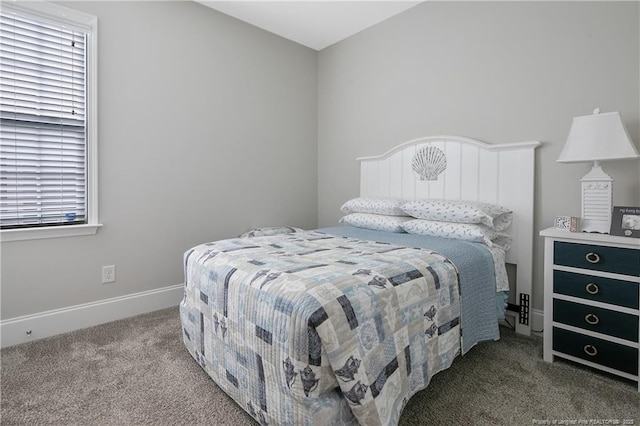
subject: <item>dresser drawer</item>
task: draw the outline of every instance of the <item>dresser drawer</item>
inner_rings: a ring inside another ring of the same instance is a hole
[[[563,271],[553,270],[553,289],[555,293],[578,297],[583,299],[597,301],[635,309],[639,309],[640,291],[640,284],[632,282],[613,279],[580,274]]]
[[[638,375],[638,349],[592,337],[583,335],[554,327],[553,330],[552,345],[554,350],[569,355],[589,361],[634,375]]]
[[[573,243],[555,241],[554,244],[554,264],[585,269],[615,273],[634,276],[640,276],[640,250]]]
[[[592,306],[580,304],[558,299],[553,299],[553,319],[554,321],[592,331],[636,342],[638,341],[638,331],[639,325],[638,320],[638,316]]]

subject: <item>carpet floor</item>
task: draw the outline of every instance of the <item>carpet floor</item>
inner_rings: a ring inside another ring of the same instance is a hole
[[[223,393],[192,358],[183,346],[178,311],[175,307],[0,350],[1,365],[0,424],[5,425],[228,425],[238,426],[258,424],[232,400]],[[500,341],[480,344],[463,357],[458,357],[450,369],[436,375],[427,389],[416,394],[407,405],[399,425],[447,425],[640,424],[640,398],[636,383],[566,362],[545,363],[542,359],[542,342],[541,338],[520,336],[503,326]]]

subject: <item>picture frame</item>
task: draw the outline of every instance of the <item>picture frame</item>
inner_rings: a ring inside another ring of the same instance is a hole
[[[628,237],[640,238],[640,207],[636,207],[614,206],[613,211],[610,231],[610,235],[614,235]]]

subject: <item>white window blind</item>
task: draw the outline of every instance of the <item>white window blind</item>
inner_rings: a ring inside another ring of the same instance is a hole
[[[0,12],[1,25],[0,44],[1,73],[0,95],[0,227],[4,229],[13,228],[79,224],[87,223],[87,125],[85,117],[86,91],[86,33],[25,16]]]

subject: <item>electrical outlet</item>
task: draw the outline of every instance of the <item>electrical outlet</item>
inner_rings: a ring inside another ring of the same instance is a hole
[[[103,284],[108,283],[115,282],[116,278],[116,274],[115,265],[110,265],[106,266],[102,266],[102,282]]]

